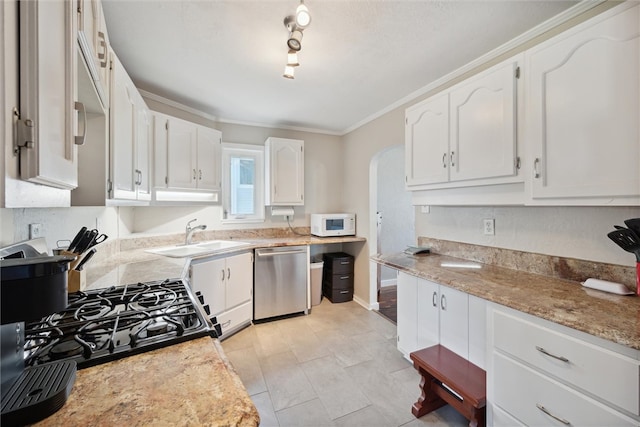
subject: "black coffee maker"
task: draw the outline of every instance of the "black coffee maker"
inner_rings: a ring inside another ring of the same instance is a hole
[[[28,241],[0,249],[0,354],[1,401],[2,409],[0,420],[2,426],[24,425],[33,423],[47,417],[61,408],[67,400],[75,380],[76,370],[75,362],[56,362],[25,368],[24,361],[24,339],[25,322],[39,320],[43,317],[64,309],[67,305],[67,275],[69,264],[75,258],[66,256],[53,256],[34,250],[35,242]]]

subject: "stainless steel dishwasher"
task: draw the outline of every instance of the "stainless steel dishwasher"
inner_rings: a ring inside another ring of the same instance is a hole
[[[255,254],[254,273],[254,320],[266,319],[272,317],[308,311],[308,281],[307,277],[309,263],[308,246],[284,247],[261,249],[256,249]]]

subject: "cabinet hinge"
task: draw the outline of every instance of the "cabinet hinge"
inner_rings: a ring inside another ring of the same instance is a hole
[[[516,169],[520,170],[519,169],[521,168],[521,159],[520,157],[516,157],[515,163]]]
[[[168,132],[169,128],[169,124],[168,119],[165,123],[165,128]]]
[[[303,195],[301,195],[301,199],[303,202]]]
[[[168,175],[167,177],[166,175],[164,180],[166,185],[168,185]]]
[[[518,79],[520,78],[520,67],[517,67],[515,71],[515,78]]]
[[[405,118],[405,124],[408,125],[408,118]]]
[[[113,188],[112,182],[111,180],[107,180],[107,193],[109,198],[113,197],[112,196],[112,186]]]
[[[17,138],[15,139],[14,150],[15,153],[18,153],[21,148],[26,148],[31,149],[35,148],[35,124],[33,120],[29,119],[17,119]],[[14,110],[14,113],[18,110]]]
[[[110,60],[109,63],[109,70],[113,70],[113,60]]]

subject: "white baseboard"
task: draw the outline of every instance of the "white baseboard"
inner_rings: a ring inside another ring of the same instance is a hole
[[[393,278],[395,279],[390,279],[382,280],[381,283],[381,287],[395,286],[397,283],[397,279]]]
[[[377,310],[379,307],[377,301],[373,304],[368,304],[363,300],[355,295],[353,297],[353,301],[360,305],[364,308],[370,311],[371,310]]]

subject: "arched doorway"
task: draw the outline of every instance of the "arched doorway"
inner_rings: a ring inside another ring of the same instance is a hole
[[[415,242],[414,213],[410,193],[404,188],[404,144],[399,144],[385,149],[379,152],[372,158],[370,166],[370,212],[372,216],[370,220],[370,251],[374,253],[384,253],[399,252]],[[377,264],[371,269],[370,290],[370,301],[377,301],[371,304],[372,308],[395,321],[395,307],[386,307],[388,298],[395,300],[395,289],[396,271],[392,269]],[[386,296],[381,310],[379,295]]]

